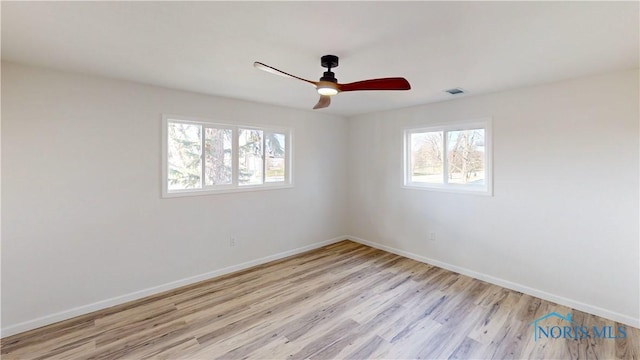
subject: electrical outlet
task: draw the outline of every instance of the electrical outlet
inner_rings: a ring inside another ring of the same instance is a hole
[[[429,241],[436,241],[436,234],[433,232],[432,231],[429,235]]]
[[[231,247],[235,247],[236,246],[236,242],[235,238],[230,238],[229,242],[229,246]]]

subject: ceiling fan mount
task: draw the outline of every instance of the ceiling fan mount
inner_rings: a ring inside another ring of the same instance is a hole
[[[338,56],[332,55],[325,55],[321,57],[321,66],[327,69],[318,82],[309,80],[295,76],[267,65],[260,62],[254,62],[254,67],[270,73],[299,80],[306,82],[314,86],[320,95],[320,100],[314,107],[314,109],[324,108],[328,107],[331,101],[330,97],[340,92],[351,91],[376,90],[407,90],[411,89],[409,82],[404,78],[399,77],[391,78],[370,79],[351,83],[343,84],[338,83],[334,73],[330,70],[339,66],[339,60]]]
[[[328,69],[327,70],[320,79],[320,81],[327,81],[337,83],[337,79],[335,78],[335,74],[330,70],[333,68],[338,67],[339,63],[339,58],[334,55],[325,55],[321,57],[321,66]]]
[[[331,68],[333,68],[338,67],[339,63],[339,57],[334,55],[325,55],[321,57],[321,67],[328,68],[329,72]]]

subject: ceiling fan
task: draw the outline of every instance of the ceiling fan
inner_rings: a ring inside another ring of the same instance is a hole
[[[254,67],[270,73],[304,81],[314,86],[320,95],[320,99],[313,109],[327,108],[331,102],[331,96],[338,94],[338,92],[372,90],[408,90],[412,88],[409,83],[405,78],[399,77],[371,79],[344,84],[338,83],[331,69],[337,67],[339,58],[334,55],[326,55],[321,57],[321,66],[328,69],[318,81],[312,81],[295,76],[267,65],[260,62],[254,62]]]

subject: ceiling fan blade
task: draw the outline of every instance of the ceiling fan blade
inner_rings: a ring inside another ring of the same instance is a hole
[[[254,67],[267,72],[285,77],[301,80],[311,84],[315,86],[317,86],[317,82],[298,77],[294,75],[290,74],[267,65],[260,62],[254,62]]]
[[[366,80],[345,84],[338,84],[339,91],[350,91],[373,90],[407,90],[411,89],[409,82],[405,78],[399,77],[392,78],[388,78],[372,79]]]
[[[331,97],[326,95],[321,95],[319,100],[317,104],[312,108],[315,109],[325,108],[329,106],[331,102]]]

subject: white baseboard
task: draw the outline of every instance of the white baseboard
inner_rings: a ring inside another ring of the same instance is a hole
[[[328,245],[347,239],[382,250],[436,266],[497,285],[592,314],[638,328],[640,328],[640,320],[626,315],[549,293],[523,285],[436,260],[413,253],[353,236],[341,236],[335,238],[279,253],[187,278],[96,302],[5,327],[0,330],[0,338],[20,333],[89,313],[128,302],[216,277],[301,253]]]
[[[399,255],[455,272],[484,281],[506,288],[517,291],[549,301],[595,315],[621,323],[640,329],[640,319],[591,305],[582,302],[556,295],[540,290],[506,280],[481,273],[465,268],[443,262],[406,251],[353,236],[346,236],[347,239],[369,246]]]
[[[294,255],[335,243],[347,239],[342,236],[294,249],[282,252],[246,262],[190,277],[119,296],[70,309],[59,312],[5,327],[0,330],[0,338],[20,333],[89,313],[153,295],[223,275]]]

